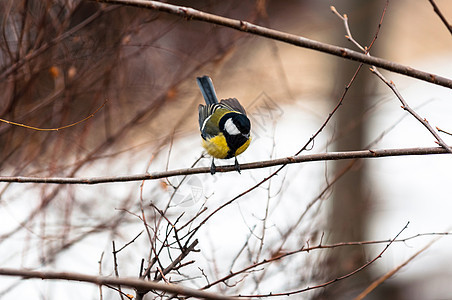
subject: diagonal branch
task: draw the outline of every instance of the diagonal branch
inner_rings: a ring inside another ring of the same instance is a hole
[[[391,240],[393,239],[385,240],[364,241],[356,242],[344,242],[332,244],[324,244],[320,241],[318,245],[314,246],[303,246],[299,249],[294,250],[286,252],[282,251],[278,251],[276,255],[273,255],[269,258],[256,262],[249,266],[243,268],[237,271],[231,272],[227,275],[211,283],[209,283],[205,286],[201,288],[204,290],[207,289],[221,282],[224,282],[240,274],[243,274],[257,268],[257,267],[275,262],[302,252],[306,252],[308,253],[311,251],[323,249],[332,249],[340,247],[356,246],[381,244],[382,243],[391,243],[400,242],[405,243],[410,240],[423,236],[439,236],[432,241],[435,241],[444,236],[448,236],[452,234],[451,232],[439,232],[435,233],[423,233],[417,234],[406,238]]]
[[[178,264],[180,264],[185,257],[191,252],[196,250],[194,249],[198,243],[198,240],[196,240],[188,247],[183,249],[181,254],[167,267],[158,274],[153,282],[157,282],[163,279],[165,275],[169,273],[171,271],[177,268]],[[143,299],[143,298],[148,292],[152,290],[153,289],[146,288],[148,289],[136,289],[137,293],[137,295],[136,299]],[[150,271],[150,267],[146,270]],[[142,278],[143,278],[147,276],[143,276]]]
[[[421,117],[416,111],[412,109],[404,99],[398,90],[393,82],[386,79],[374,66],[369,69],[375,74],[391,89],[402,104],[402,109],[406,110],[409,113],[415,118],[434,136],[437,141],[436,142],[444,148],[450,153],[452,153],[452,149],[440,136],[429,123],[426,119]]]
[[[439,8],[434,1],[435,0],[429,0],[433,8],[435,13],[436,13],[448,30],[452,35],[452,26],[447,20],[440,10]]]
[[[371,260],[365,263],[365,264],[349,273],[333,279],[327,282],[314,286],[304,288],[292,291],[287,292],[275,293],[271,293],[263,295],[240,295],[241,297],[254,298],[272,297],[285,296],[289,296],[302,293],[311,290],[316,289],[323,288],[332,284],[350,277],[361,271],[369,266],[382,257],[382,256],[392,244],[396,241],[398,237],[408,226],[409,222],[397,233],[397,235],[393,238],[389,242],[379,254]]]
[[[357,61],[408,76],[439,85],[450,88],[452,88],[452,79],[450,79],[416,69],[380,58],[364,54],[349,49],[328,44],[313,40],[300,36],[256,25],[246,21],[228,18],[181,6],[173,5],[156,1],[136,0],[91,0],[97,2],[133,6],[160,11],[175,15],[191,20],[196,20],[224,26],[244,32],[268,38],[297,46],[314,50],[344,58]]]
[[[431,241],[418,251],[400,265],[388,272],[368,286],[365,290],[356,297],[355,296],[354,300],[361,300],[365,298],[365,297],[377,287],[399,271],[414,259],[420,254],[424,252],[437,241],[442,237],[440,236],[440,237],[436,238]]]
[[[162,274],[160,274],[156,277],[155,281],[158,281],[162,279],[163,275],[165,275],[169,273],[171,271],[176,268],[178,264],[182,262],[182,261],[190,252],[195,251],[196,251],[195,248],[198,243],[198,240],[195,240],[194,242],[190,244],[191,245],[186,248],[183,248],[183,249],[181,253],[176,259],[171,262],[171,264],[162,271]]]

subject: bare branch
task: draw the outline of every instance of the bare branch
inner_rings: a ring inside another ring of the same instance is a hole
[[[434,11],[438,16],[444,24],[450,33],[452,34],[452,25],[450,24],[449,23],[445,17],[442,13],[439,8],[434,1],[435,0],[429,0],[434,10]]]
[[[162,277],[158,276],[157,276],[156,280],[160,280],[163,276],[164,275],[168,274],[169,272],[177,267],[177,265],[181,263],[181,262],[190,252],[195,251],[194,247],[198,244],[198,240],[195,240],[190,246],[184,249],[183,250],[181,254],[174,260],[173,260],[169,266],[162,271]]]
[[[250,163],[240,164],[241,170],[265,168],[281,165],[299,163],[350,159],[365,158],[378,158],[400,156],[411,156],[428,155],[445,154],[449,152],[442,147],[419,147],[415,148],[384,149],[376,150],[364,150],[354,151],[334,152],[315,154],[294,156]],[[8,176],[0,176],[0,182],[31,183],[60,184],[85,184],[89,185],[106,183],[125,182],[147,180],[152,180],[183,175],[189,175],[206,173],[210,173],[210,167],[198,167],[200,168],[179,169],[161,172],[156,172],[148,174],[142,174],[121,176],[105,177],[78,178],[38,177]],[[235,165],[217,166],[217,172],[235,172]]]
[[[437,141],[437,143],[447,150],[450,153],[452,153],[452,148],[448,146],[434,129],[425,118],[423,118],[412,109],[404,99],[398,90],[395,84],[384,77],[378,70],[375,66],[371,66],[370,71],[376,75],[391,89],[402,104],[402,108],[412,115],[415,118],[434,136]],[[343,16],[338,13],[336,9],[332,5],[331,9],[337,16],[343,20],[345,29],[347,33],[346,38],[354,44],[358,48],[363,51],[366,55],[370,55],[368,50],[361,46],[352,36],[348,23],[348,17],[344,14]]]
[[[452,137],[452,134],[451,133],[444,130],[438,127],[435,128],[439,131],[438,132],[446,133],[444,134],[451,135]]]
[[[371,292],[382,283],[399,271],[420,254],[424,252],[425,251],[437,241],[442,237],[439,237],[434,239],[427,244],[404,262],[375,281],[370,285],[361,293],[353,300],[359,300],[363,299]]]
[[[314,286],[292,291],[279,293],[273,293],[262,295],[239,295],[242,297],[254,298],[255,297],[265,297],[284,296],[288,296],[301,293],[306,291],[325,287],[332,284],[350,277],[361,271],[366,268],[373,263],[378,259],[381,258],[384,253],[389,247],[398,237],[408,226],[409,221],[385,247],[377,256],[360,267],[356,269],[351,272],[324,283]]]
[[[114,260],[114,272],[116,277],[119,278],[118,264],[117,261],[117,253],[114,240],[113,242],[112,240],[112,252]],[[121,287],[119,284],[117,288],[121,299],[124,300],[123,291],[122,293]]]
[[[33,130],[40,131],[57,131],[69,128],[77,125],[84,122],[93,117],[100,110],[104,107],[108,100],[109,99],[105,99],[104,103],[92,113],[88,116],[80,120],[73,123],[55,128],[41,128],[28,125],[11,121],[6,120],[0,118],[0,122],[6,123],[15,126],[22,127]]]
[[[191,20],[196,20],[219,25],[235,29],[244,32],[276,40],[297,46],[314,50],[344,58],[357,61],[408,76],[450,88],[452,88],[452,80],[441,76],[429,73],[383,59],[360,53],[349,49],[328,44],[313,40],[300,36],[279,31],[256,25],[246,21],[228,18],[196,10],[192,8],[174,5],[155,1],[135,0],[91,0],[96,2],[126,5],[140,7],[164,12],[182,17]]]
[[[86,282],[93,283],[99,285],[112,285],[116,286],[118,285],[138,289],[156,290],[166,292],[172,294],[208,299],[219,300],[231,300],[238,299],[237,297],[233,297],[222,295],[215,293],[207,292],[185,287],[180,285],[159,283],[133,278],[118,278],[102,276],[95,276],[77,273],[44,271],[37,271],[18,269],[0,268],[0,275],[22,277],[27,279],[34,278],[60,280],[64,280]]]
[[[271,257],[267,259],[264,259],[249,266],[243,268],[237,271],[231,272],[227,275],[211,283],[209,283],[201,289],[207,289],[221,282],[224,282],[240,274],[242,274],[255,268],[264,265],[289,257],[302,252],[306,252],[308,253],[311,251],[323,249],[332,249],[340,247],[351,246],[373,245],[377,244],[388,243],[393,243],[400,242],[404,243],[410,240],[415,239],[419,237],[426,236],[438,236],[434,241],[444,236],[448,236],[452,234],[451,232],[440,232],[436,233],[422,233],[411,236],[403,239],[387,240],[361,241],[357,242],[345,242],[330,244],[322,244],[322,239],[320,239],[318,245],[314,246],[300,247],[302,248],[291,251],[285,252],[278,249],[278,254]]]
[[[386,79],[374,66],[369,69],[375,74],[391,89],[402,104],[402,108],[412,115],[415,118],[436,138],[438,144],[444,148],[450,153],[452,153],[452,148],[448,146],[444,140],[440,136],[429,123],[426,119],[421,117],[417,112],[412,109],[404,99],[393,82]]]

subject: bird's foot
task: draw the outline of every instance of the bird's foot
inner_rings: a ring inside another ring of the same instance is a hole
[[[236,157],[235,158],[235,169],[240,175],[241,173],[240,166]]]
[[[210,170],[211,175],[214,175],[216,172],[216,167],[214,163],[214,159],[212,157],[212,161],[211,165]]]

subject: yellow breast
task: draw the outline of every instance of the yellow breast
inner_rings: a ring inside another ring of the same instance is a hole
[[[228,153],[229,149],[225,138],[223,134],[221,132],[220,134],[208,140],[203,140],[202,144],[203,146],[206,150],[208,154],[215,158],[219,158],[222,159],[226,157]]]
[[[202,145],[206,150],[209,155],[215,158],[223,159],[228,155],[229,149],[225,138],[222,132],[220,134],[208,140],[203,139],[202,144]],[[250,143],[250,139],[249,139],[240,147],[236,150],[235,155],[236,156],[244,152],[248,147]]]

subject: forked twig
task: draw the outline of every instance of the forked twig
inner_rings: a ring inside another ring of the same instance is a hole
[[[425,118],[423,118],[412,109],[404,99],[393,82],[388,80],[379,72],[375,66],[370,67],[370,71],[376,75],[391,89],[402,104],[402,108],[412,115],[415,118],[434,136],[438,144],[442,147],[448,151],[446,152],[452,153],[452,148],[447,145]],[[357,47],[362,50],[365,54],[370,56],[368,49],[362,46],[352,37],[348,22],[348,18],[347,15],[340,15],[333,6],[331,8],[332,12],[340,18],[344,23],[345,28],[347,33],[346,37]]]
[[[240,295],[240,297],[252,298],[263,297],[286,296],[297,294],[311,290],[325,287],[332,284],[350,277],[361,271],[366,268],[377,260],[382,257],[382,256],[403,231],[407,228],[410,222],[406,222],[408,223],[398,232],[394,238],[390,240],[390,241],[378,255],[360,267],[356,269],[351,272],[344,275],[336,278],[324,283],[314,286],[287,292],[275,293],[264,294],[258,295]]]
[[[423,118],[416,112],[412,109],[404,99],[401,94],[398,90],[393,81],[387,80],[373,65],[370,69],[370,71],[379,77],[393,92],[402,104],[401,108],[405,110],[420,122],[435,138],[437,143],[445,149],[450,153],[452,153],[452,149],[439,135],[429,123],[427,119]]]

